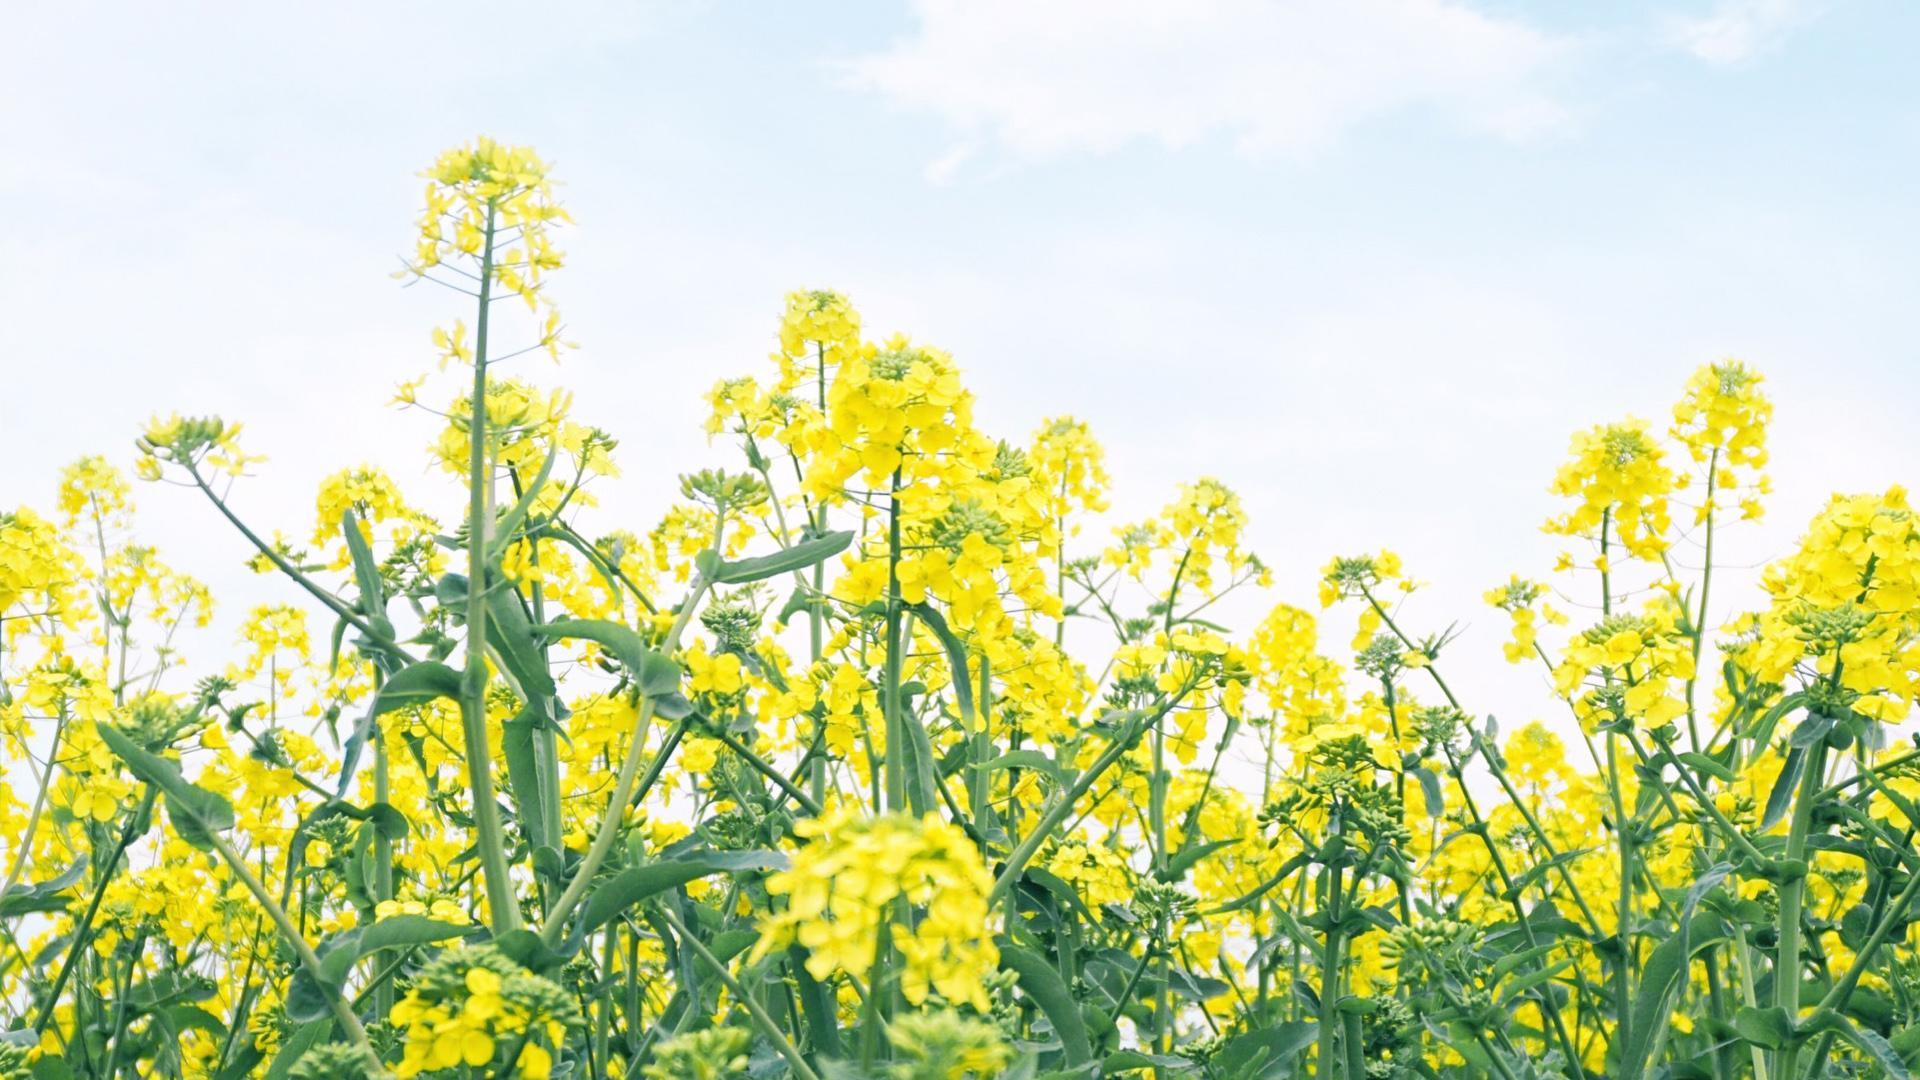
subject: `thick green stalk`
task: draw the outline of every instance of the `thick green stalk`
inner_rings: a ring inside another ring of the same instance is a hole
[[[1606,736],[1606,759],[1609,796],[1614,815],[1614,826],[1620,861],[1620,872],[1617,897],[1616,936],[1620,951],[1616,975],[1616,1033],[1620,1046],[1631,1045],[1633,941],[1633,892],[1636,871],[1634,861],[1636,851],[1632,835],[1633,824],[1629,821],[1621,794],[1617,749],[1618,735],[1610,732]]]
[[[1152,727],[1153,770],[1149,780],[1150,805],[1149,809],[1153,843],[1152,860],[1155,877],[1163,880],[1168,864],[1166,806],[1168,772],[1166,768],[1164,724],[1157,720]],[[1161,947],[1159,962],[1160,989],[1154,1015],[1158,1053],[1170,1054],[1173,1034],[1171,1021],[1170,932],[1168,913],[1163,909],[1157,916],[1157,937]],[[1169,1074],[1162,1068],[1157,1074],[1164,1078]]]
[[[1712,504],[1716,489],[1719,449],[1715,448],[1710,456],[1706,486],[1706,499],[1707,511],[1705,523],[1703,566],[1698,610],[1693,617],[1692,656],[1695,674],[1687,679],[1685,687],[1685,698],[1691,747],[1694,752],[1703,752],[1696,716],[1695,693],[1698,677],[1698,666],[1701,659],[1706,632],[1706,622],[1712,577],[1715,530],[1715,516]]]
[[[824,613],[818,600],[825,595],[824,561],[812,567],[812,593],[808,607],[810,659],[813,664],[818,664],[824,655]],[[815,758],[810,765],[809,780],[814,801],[824,805],[826,798],[826,761],[824,755]],[[816,374],[817,404],[824,416],[827,404],[824,345],[816,343]],[[822,504],[813,508],[811,520],[816,536],[826,535],[827,508]]]
[[[1801,925],[1806,880],[1803,874],[1779,885],[1776,961],[1774,967],[1774,1005],[1786,1010],[1789,1017],[1799,1016]],[[1805,860],[1813,810],[1822,785],[1827,746],[1823,739],[1809,748],[1793,810],[1784,859],[1790,863]],[[1778,1078],[1796,1077],[1798,1044],[1791,1042],[1776,1052],[1774,1073]]]
[[[373,842],[373,849],[375,865],[374,898],[376,903],[394,898],[393,861],[392,842],[384,831],[376,829]],[[385,740],[376,720],[370,736],[374,749],[374,798],[376,803],[388,803],[390,799],[390,762]],[[393,1002],[392,984],[383,983],[376,993],[374,1005],[375,1020],[385,1020]]]
[[[978,687],[975,696],[975,711],[970,739],[972,743],[970,757],[973,764],[984,764],[994,756],[990,722],[993,705],[990,660],[983,651],[979,657]],[[970,812],[978,829],[984,834],[994,829],[994,810],[992,804],[992,775],[984,769],[972,769],[967,779]],[[956,678],[966,678],[966,672],[956,672]]]
[[[1339,977],[1342,961],[1341,903],[1342,899],[1342,867],[1337,862],[1327,868],[1324,878],[1327,894],[1323,902],[1323,910],[1328,920],[1324,960],[1319,991],[1319,1049],[1316,1067],[1316,1076],[1345,1076],[1345,1062],[1337,1053],[1337,1034]]]
[[[496,934],[521,928],[521,917],[508,866],[503,830],[494,793],[486,714],[487,663],[486,656],[486,593],[488,573],[485,556],[491,523],[489,464],[487,450],[487,353],[495,210],[489,205],[482,248],[469,427],[468,590],[466,601],[466,648],[461,694],[464,746],[476,826],[476,848],[489,907],[490,922]]]
[[[902,548],[899,498],[900,470],[895,468],[889,493],[888,562],[885,654],[882,693],[882,709],[886,722],[886,743],[884,755],[884,772],[886,788],[885,807],[891,811],[907,809],[907,794],[905,763],[908,741],[906,719],[903,715],[900,690],[903,647],[901,643],[902,602],[898,573]]]
[[[563,817],[561,797],[558,734],[556,725],[541,722],[533,732],[533,745],[536,769],[540,777],[541,818],[542,834],[531,842],[558,849],[562,846],[561,832]],[[533,622],[540,625],[547,621],[543,585],[537,575],[530,588]],[[540,565],[539,539],[529,534],[526,538],[531,565],[537,569]],[[546,663],[550,643],[543,638],[537,646],[542,665]],[[578,477],[569,494],[578,489]],[[520,494],[517,481],[515,493]]]

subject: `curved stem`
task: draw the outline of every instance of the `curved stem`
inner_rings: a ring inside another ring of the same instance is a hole
[[[50,788],[51,775],[56,763],[60,744],[68,717],[66,710],[62,709],[59,714],[52,740],[48,748],[47,758],[25,828],[3,884],[0,884],[0,896],[4,896],[16,885],[30,860],[32,847]]]
[[[731,974],[725,963],[692,933],[670,907],[662,904],[659,909],[663,917],[681,938],[703,961],[712,966],[721,982],[739,1001],[755,1024],[786,1060],[798,1080],[819,1080],[818,1076],[786,1034],[747,989]]]
[[[368,1041],[367,1034],[357,1015],[338,990],[324,978],[320,960],[282,906],[275,900],[239,854],[224,837],[217,833],[209,833],[208,837],[216,851],[264,910],[294,952],[300,964],[323,990],[334,1018],[351,1042],[357,1043],[366,1054],[377,1058]]]
[[[631,800],[647,731],[655,713],[656,699],[648,696],[641,701],[633,735],[628,746],[613,792],[592,844],[562,895],[555,901],[540,932],[541,940],[551,946],[561,938],[568,916],[582,900],[600,866],[610,854]],[[696,571],[693,585],[664,641],[663,652],[671,657],[692,616],[711,584],[705,573]],[[656,755],[645,786],[641,796],[664,767],[686,725],[683,718]],[[717,512],[711,552],[719,551],[725,516],[724,507]]]

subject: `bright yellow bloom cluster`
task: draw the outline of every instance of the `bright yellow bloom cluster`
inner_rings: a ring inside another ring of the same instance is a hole
[[[959,382],[958,369],[946,353],[896,337],[881,350],[844,363],[829,391],[827,416],[835,444],[825,448],[807,478],[807,490],[818,498],[834,497],[854,474],[864,471],[867,486],[886,491],[909,454],[921,457],[971,449],[961,444],[962,435],[970,433],[972,399]]]
[[[558,985],[519,966],[488,945],[444,952],[429,964],[403,999],[394,1005],[390,1020],[405,1032],[405,1052],[394,1073],[402,1079],[447,1071],[457,1074],[491,1065],[510,1051],[518,1051],[515,1059],[503,1063],[510,1071],[499,1074],[541,1080],[551,1075],[553,1056],[541,1040],[556,1045],[579,1020],[578,1005]]]
[[[556,449],[574,470],[588,475],[618,475],[609,453],[612,443],[594,428],[572,421],[573,395],[561,390],[545,391],[517,378],[489,382],[486,415],[487,434],[496,467],[516,473],[522,483],[530,483]],[[470,451],[471,398],[455,398],[447,408],[447,422],[431,450],[444,470],[453,473],[465,473]],[[547,509],[558,499],[565,485],[554,483],[546,493]],[[573,497],[591,506],[591,496],[584,492]],[[556,465],[554,473],[569,466]]]
[[[1140,581],[1154,561],[1155,552],[1165,552],[1170,560],[1168,570],[1182,587],[1203,593],[1213,588],[1215,572],[1223,563],[1231,576],[1246,570],[1264,582],[1268,574],[1257,558],[1241,547],[1241,535],[1248,521],[1238,496],[1217,479],[1205,478],[1180,486],[1177,497],[1155,517],[1140,524],[1115,530],[1119,544],[1105,552],[1105,560]]]
[[[1618,542],[1634,557],[1655,559],[1667,548],[1670,523],[1669,499],[1676,485],[1676,478],[1664,462],[1664,452],[1644,421],[1633,419],[1599,426],[1573,436],[1571,458],[1558,472],[1551,487],[1552,493],[1577,499],[1575,507],[1564,515],[1549,520],[1544,528],[1551,534],[1597,540],[1603,547]]]
[[[1090,907],[1097,909],[1107,903],[1122,903],[1133,894],[1134,883],[1131,871],[1124,857],[1108,845],[1073,841],[1057,845],[1045,864],[1047,869],[1062,880],[1072,885]]]
[[[970,1004],[984,1012],[990,1008],[984,982],[998,965],[987,898],[993,882],[973,844],[958,827],[932,814],[923,819],[897,814],[869,818],[847,807],[797,824],[796,831],[809,842],[794,855],[791,868],[767,879],[767,890],[786,899],[786,907],[764,919],[754,957],[792,943],[808,950],[807,970],[822,980],[840,971],[862,977],[873,967],[883,931],[898,956],[901,993],[915,1005],[925,1002],[931,989],[949,1002]],[[913,907],[917,914],[907,923],[895,917],[898,901]]]
[[[56,526],[24,506],[10,513],[0,513],[0,614],[6,614],[16,605],[44,606],[66,612],[76,609],[79,601],[72,587],[81,576],[80,557],[64,543]]]
[[[335,569],[346,567],[345,546],[340,536],[342,516],[350,510],[360,519],[363,536],[372,543],[374,525],[391,522],[395,525],[391,539],[396,543],[403,542],[431,521],[408,505],[395,483],[383,470],[368,465],[336,472],[323,480],[316,496],[316,520],[312,544],[339,543],[341,557],[335,561]]]
[[[1738,361],[1728,360],[1700,367],[1689,380],[1683,398],[1674,405],[1672,435],[1686,447],[1693,460],[1707,468],[1709,497],[1696,511],[1697,520],[1704,521],[1720,494],[1741,492],[1740,503],[1743,519],[1758,519],[1763,512],[1759,497],[1771,490],[1767,475],[1759,472],[1767,464],[1766,431],[1774,406],[1760,389],[1764,377]]]
[[[1686,713],[1686,704],[1678,692],[1680,685],[1694,677],[1695,665],[1690,641],[1676,629],[1672,602],[1663,596],[1653,601],[1642,615],[1615,615],[1581,633],[1570,643],[1554,674],[1557,691],[1570,698],[1584,686],[1586,691],[1574,699],[1577,714],[1588,727],[1611,720],[1630,721],[1648,730],[1663,727]]]
[[[132,510],[131,489],[123,474],[105,458],[96,455],[83,457],[61,471],[58,501],[64,525],[71,528],[84,519],[98,519],[95,527],[103,527],[107,524],[122,524],[127,514]]]
[[[1772,601],[1758,617],[1756,637],[1739,655],[1761,679],[1782,683],[1800,665],[1808,682],[1836,672],[1853,710],[1891,724],[1906,717],[1920,688],[1920,519],[1910,507],[1905,490],[1896,487],[1881,495],[1836,496],[1813,521],[1795,554],[1768,567],[1762,583]]]
[[[428,179],[413,270],[419,274],[453,259],[486,260],[497,284],[523,298],[534,309],[544,275],[562,265],[563,256],[552,244],[551,233],[555,224],[572,220],[554,199],[547,166],[530,148],[505,145],[484,137],[473,143],[446,152],[422,175]]]
[[[1049,501],[1056,516],[1063,517],[1071,510],[1099,512],[1107,508],[1107,492],[1112,483],[1105,467],[1105,452],[1086,423],[1070,417],[1057,417],[1043,421],[1028,452],[1034,472],[1035,485]]]
[[[1291,734],[1302,735],[1346,711],[1345,672],[1338,663],[1318,651],[1318,632],[1315,617],[1305,610],[1285,604],[1276,605],[1256,628],[1248,651],[1255,669],[1254,685],[1263,695],[1268,713],[1282,720]]]
[[[858,313],[844,295],[832,291],[794,291],[787,295],[778,330],[780,352],[776,354],[783,367],[782,390],[791,391],[799,384],[800,370],[793,362],[809,358],[810,353],[823,353],[829,363],[840,363],[851,353],[859,350],[861,342],[861,321]]]
[[[1508,613],[1511,620],[1511,638],[1502,648],[1509,663],[1519,663],[1535,654],[1540,623],[1565,624],[1568,616],[1541,600],[1547,591],[1544,585],[1513,575],[1506,584],[1488,591],[1484,596],[1487,603]]]

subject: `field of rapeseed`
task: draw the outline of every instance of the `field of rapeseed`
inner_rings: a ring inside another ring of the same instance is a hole
[[[981,431],[955,360],[906,336],[872,341],[845,296],[807,291],[787,297],[767,370],[713,388],[707,429],[727,465],[689,473],[658,524],[596,534],[577,524],[618,468],[617,434],[578,420],[570,397],[488,371],[507,357],[568,347],[550,290],[566,218],[534,153],[481,140],[434,163],[406,277],[464,293],[470,315],[432,333],[456,395],[403,386],[402,400],[436,417],[431,460],[466,486],[463,505],[415,506],[381,471],[353,467],[324,482],[312,522],[246,523],[227,504],[230,485],[261,470],[231,421],[161,418],[140,435],[136,471],[160,499],[242,532],[286,599],[251,612],[234,656],[182,656],[177,637],[209,618],[214,598],[138,538],[129,478],[102,457],[66,469],[55,506],[0,512],[0,1077],[564,1077],[852,1080],[1339,1077],[1904,1077],[1919,1054],[1920,753],[1900,737],[1920,671],[1920,527],[1902,491],[1837,495],[1759,580],[1765,605],[1729,620],[1715,608],[1714,530],[1763,513],[1771,406],[1759,373],[1732,361],[1700,368],[1662,422],[1619,421],[1576,434],[1541,511],[1568,554],[1486,592],[1561,723],[1502,730],[1447,673],[1455,639],[1394,553],[1341,554],[1326,565],[1316,604],[1360,620],[1353,641],[1321,641],[1312,610],[1281,603],[1251,627],[1218,624],[1219,600],[1270,586],[1233,491],[1197,478],[1150,519],[1091,536],[1110,481],[1094,434],[1065,416],[1022,438]]]

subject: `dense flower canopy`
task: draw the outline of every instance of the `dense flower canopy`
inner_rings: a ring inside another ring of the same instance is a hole
[[[1765,603],[1744,614],[1713,605],[1714,530],[1761,515],[1772,403],[1753,368],[1714,362],[1687,379],[1668,428],[1631,418],[1580,431],[1549,485],[1561,565],[1483,585],[1501,631],[1472,637],[1426,608],[1419,578],[1391,549],[1334,556],[1314,582],[1279,576],[1249,548],[1256,526],[1224,478],[1197,477],[1142,520],[1106,522],[1116,482],[1088,423],[1057,415],[1024,438],[991,431],[953,356],[903,335],[871,338],[852,302],[829,290],[787,296],[766,369],[715,384],[701,419],[722,464],[689,471],[653,526],[616,522],[617,422],[530,372],[489,370],[524,350],[560,354],[555,233],[570,220],[536,154],[483,139],[434,163],[407,277],[464,293],[474,315],[433,332],[433,355],[463,381],[436,412],[419,404],[433,375],[403,385],[435,475],[456,478],[459,498],[420,497],[392,473],[352,463],[321,482],[311,519],[257,532],[227,498],[261,469],[236,424],[212,417],[155,419],[131,471],[185,487],[140,497],[178,513],[189,496],[242,532],[281,594],[247,613],[223,660],[184,651],[214,610],[209,590],[141,542],[128,470],[92,456],[63,472],[52,508],[0,512],[0,926],[1,1077],[792,1077],[803,1080],[1095,1077],[1717,1076],[1904,1075],[1920,1044],[1920,953],[1915,950],[1920,757],[1899,738],[1920,686],[1920,526],[1903,490],[1834,496],[1791,551],[1757,574]],[[1479,714],[1449,664],[1472,648],[1538,672],[1541,718],[1504,727]],[[1327,615],[1285,602],[1312,589]],[[1358,629],[1323,642],[1326,617]]]

